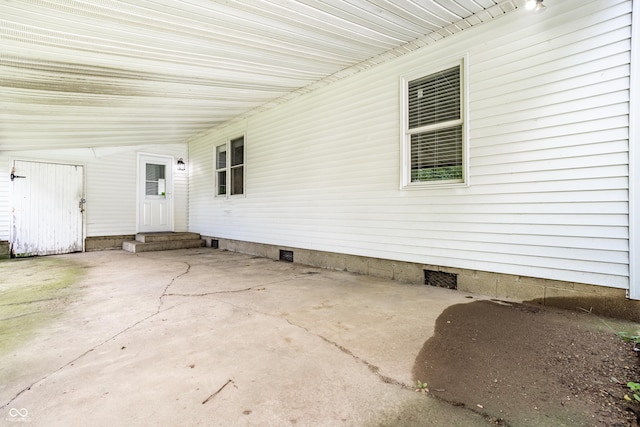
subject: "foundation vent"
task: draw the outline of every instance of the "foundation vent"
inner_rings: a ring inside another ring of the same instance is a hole
[[[424,270],[424,284],[427,285],[444,288],[451,289],[457,289],[457,275],[438,271]]]
[[[293,251],[281,250],[279,252],[279,259],[280,261],[289,262],[293,262],[294,260],[294,258]]]
[[[211,242],[211,248],[215,249],[219,249],[219,240],[217,239],[212,239]]]

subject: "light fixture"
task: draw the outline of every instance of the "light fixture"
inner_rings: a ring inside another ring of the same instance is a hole
[[[534,12],[535,13],[544,12],[542,11],[546,10],[546,6],[543,4],[543,0],[526,0],[525,7],[526,9]]]
[[[185,169],[185,163],[183,159],[181,158],[180,157],[177,161],[177,169],[180,171],[184,171]]]

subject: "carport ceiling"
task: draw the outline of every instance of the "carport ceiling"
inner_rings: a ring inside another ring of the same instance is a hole
[[[0,150],[96,147],[184,142],[206,129],[223,125],[441,39],[447,36],[515,10],[525,0],[109,0],[1,0],[0,5]]]

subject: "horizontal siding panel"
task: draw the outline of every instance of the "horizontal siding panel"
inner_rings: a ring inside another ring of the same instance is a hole
[[[601,105],[606,106],[629,102],[629,92],[626,90],[612,91],[608,86],[602,85],[603,93],[593,96],[583,96],[579,99],[572,100],[565,102],[557,103],[557,99],[552,103],[542,104],[543,99],[539,98],[535,100],[540,102],[537,108],[531,103],[526,103],[526,109],[522,110],[515,110],[508,112],[501,111],[498,107],[483,109],[481,114],[476,111],[471,119],[473,132],[485,127],[496,126],[504,123],[527,122],[530,126],[533,121],[541,117],[546,117],[560,115],[573,112],[584,107],[585,103],[589,105]],[[544,105],[544,110],[539,108]]]
[[[516,141],[509,143],[500,142],[492,143],[490,139],[484,139],[485,144],[479,144],[477,139],[474,139],[470,151],[472,158],[487,156],[497,155],[505,153],[516,153],[536,149],[540,150],[545,149],[553,149],[559,147],[578,147],[586,145],[609,142],[628,141],[629,134],[627,126],[610,129],[603,129],[575,134],[566,135],[562,135],[556,138],[548,138],[532,140]]]
[[[609,153],[624,153],[628,152],[628,139],[608,142],[581,145],[580,156],[576,155],[575,146],[563,146],[552,148],[538,148],[537,144],[530,144],[530,151],[512,152],[501,154],[493,154],[486,156],[481,156],[477,155],[473,157],[473,166],[495,165],[515,162],[522,163],[532,161],[558,159],[571,159],[571,163],[577,163],[580,157],[587,157],[603,155]]]
[[[602,94],[611,91],[624,90],[628,89],[628,80],[630,71],[627,65],[607,69],[604,75],[600,72],[591,73],[573,78],[565,78],[546,83],[536,81],[534,86],[523,81],[519,84],[523,86],[520,90],[504,91],[498,91],[499,95],[493,90],[488,90],[484,93],[471,91],[470,98],[470,105],[471,111],[481,111],[487,108],[497,107],[506,103],[513,104],[516,111],[524,109],[539,108],[546,105],[569,101]]]
[[[612,68],[616,63],[606,66],[606,60],[615,57],[622,58],[629,53],[628,49],[630,38],[630,16],[625,16],[613,22],[609,22],[601,28],[600,34],[592,27],[573,35],[583,40],[567,46],[560,45],[556,39],[553,44],[538,45],[541,51],[537,52],[532,52],[528,49],[519,50],[510,55],[511,61],[503,64],[503,57],[498,57],[489,61],[474,64],[472,71],[477,74],[479,80],[474,89],[478,91],[494,90],[499,87],[510,93],[515,88],[521,88],[523,82],[533,82],[537,85],[544,85],[557,81],[589,74],[595,70]],[[506,72],[498,77],[492,71],[497,67],[502,67]],[[556,68],[557,72],[550,74],[546,72],[551,67]]]
[[[628,237],[623,226],[619,228],[619,233],[603,233],[598,237],[590,230],[583,230],[588,236],[581,236],[577,229],[564,230],[566,235],[550,226],[533,227],[529,226],[527,230],[534,234],[513,234],[522,229],[522,224],[485,224],[481,225],[452,223],[432,221],[428,228],[421,225],[422,221],[416,218],[412,220],[382,214],[377,217],[372,215],[370,217],[348,218],[344,215],[328,218],[323,215],[314,222],[322,228],[330,226],[340,234],[351,234],[358,235],[360,230],[375,228],[375,233],[371,234],[374,243],[389,239],[413,239],[413,243],[419,239],[446,240],[452,242],[500,243],[525,246],[550,247],[562,249],[572,248],[613,251],[624,252],[628,251],[628,242],[623,238]],[[305,232],[305,224],[297,220],[298,212],[279,216],[278,212],[263,212],[259,215],[274,227],[286,227],[290,233]],[[380,227],[381,217],[385,219],[385,228]]]
[[[539,129],[560,126],[566,123],[575,123],[590,122],[593,120],[605,120],[608,118],[622,117],[626,119],[628,112],[628,104],[624,102],[614,104],[564,113],[559,113],[536,118],[532,120],[523,121],[507,122],[492,126],[486,126],[474,128],[471,134],[473,138],[480,138],[504,134],[518,133],[525,132],[531,129]]]
[[[307,94],[233,125],[212,131],[190,142],[190,229],[218,237],[431,264],[620,287],[628,286],[628,192],[629,24],[630,2],[625,0],[567,1],[553,6],[553,12],[542,15],[515,14],[469,30]],[[400,190],[400,159],[399,88],[400,76],[448,58],[460,58],[467,53],[469,69],[469,187]],[[213,197],[213,146],[243,132],[247,132],[246,197],[227,199]]]
[[[575,161],[569,162],[565,159],[552,159],[528,162],[521,164],[506,164],[472,167],[472,175],[482,175],[500,173],[513,173],[535,171],[550,171],[589,167],[597,167],[605,165],[628,165],[628,153],[614,153],[598,156],[588,156],[579,158],[579,162]]]
[[[573,123],[544,128],[536,128],[521,132],[510,134],[498,134],[480,138],[473,138],[473,143],[479,142],[481,144],[501,144],[510,141],[519,142],[550,138],[554,138],[561,140],[565,137],[609,129],[628,128],[628,116],[618,116],[610,118],[585,121],[578,123]]]
[[[475,126],[481,127],[485,125],[491,126],[492,121],[501,120],[505,122],[509,120],[515,121],[528,120],[535,124],[534,119],[570,111],[566,105],[572,103],[575,109],[581,109],[586,105],[607,105],[601,102],[597,104],[594,101],[602,101],[601,96],[616,92],[623,92],[628,99],[628,72],[626,68],[620,71],[622,75],[614,80],[596,83],[592,85],[532,98],[524,99],[514,95],[510,101],[512,108],[504,112],[504,105],[497,102],[493,99],[488,99],[488,102],[476,102],[473,112],[470,116],[471,131],[473,132]],[[485,116],[479,117],[480,113],[474,111],[483,111]],[[488,119],[485,123],[483,119]]]
[[[612,166],[606,166],[587,168],[579,168],[568,170],[555,171],[551,174],[545,171],[540,171],[517,173],[512,174],[508,177],[499,174],[479,176],[475,176],[473,180],[474,185],[487,185],[511,183],[536,183],[552,181],[562,181],[570,179],[593,179],[611,177],[628,177],[628,165],[614,165]]]

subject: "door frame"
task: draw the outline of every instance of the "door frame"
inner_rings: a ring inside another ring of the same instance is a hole
[[[137,152],[136,185],[136,233],[147,232],[153,231],[141,231],[141,211],[144,194],[143,188],[144,188],[141,178],[142,174],[142,168],[147,164],[146,160],[155,158],[161,162],[166,163],[167,167],[166,173],[170,177],[170,181],[167,186],[165,193],[168,206],[169,223],[168,230],[158,231],[173,232],[175,227],[174,212],[174,187],[175,175],[174,170],[175,158],[172,156],[146,152]]]

